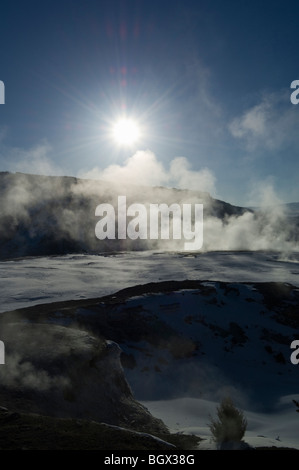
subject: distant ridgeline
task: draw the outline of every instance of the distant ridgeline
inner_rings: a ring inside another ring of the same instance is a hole
[[[27,256],[52,255],[71,253],[100,253],[110,251],[146,250],[157,249],[182,251],[182,244],[180,240],[124,239],[104,239],[100,240],[96,237],[95,228],[99,218],[95,215],[96,207],[100,204],[109,204],[117,208],[117,201],[119,196],[126,196],[127,204],[141,204],[145,205],[154,204],[203,204],[203,224],[205,237],[205,223],[212,218],[218,220],[218,225],[225,224],[232,218],[239,217],[246,213],[254,213],[249,209],[241,208],[213,198],[206,192],[171,189],[160,187],[140,187],[113,182],[79,179],[72,177],[64,177],[33,175],[18,173],[1,172],[0,177],[0,200],[1,204],[0,221],[0,259],[6,259]],[[298,238],[298,220],[293,217],[293,225],[287,236]]]

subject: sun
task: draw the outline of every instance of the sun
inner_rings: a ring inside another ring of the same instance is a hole
[[[137,142],[140,136],[140,130],[138,124],[135,120],[128,118],[122,118],[115,122],[112,130],[114,139],[116,143],[120,145],[129,146]]]

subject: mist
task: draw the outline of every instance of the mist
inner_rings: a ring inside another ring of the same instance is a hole
[[[184,240],[173,240],[170,233],[170,240],[140,240],[98,240],[95,235],[95,226],[99,219],[95,214],[96,207],[103,203],[112,204],[116,209],[118,195],[126,196],[128,204],[139,203],[147,207],[151,204],[203,204],[203,244],[201,250],[205,252],[221,250],[237,251],[242,250],[254,251],[261,250],[277,251],[286,256],[293,251],[298,251],[299,222],[297,217],[290,217],[276,193],[271,181],[258,181],[254,184],[248,197],[248,207],[239,207],[217,198],[217,181],[212,172],[206,168],[194,171],[185,157],[178,157],[172,160],[167,169],[150,150],[137,152],[122,165],[111,165],[103,169],[95,168],[86,172],[82,171],[78,178],[72,177],[33,175],[22,173],[1,173],[0,254],[2,259],[24,256],[61,254],[73,252],[88,253],[98,253],[117,250],[149,250],[180,251],[184,250]]]
[[[57,348],[53,343],[53,338],[49,334],[48,325],[32,325],[22,322],[17,314],[11,314],[9,323],[1,318],[1,336],[5,343],[6,354],[5,355],[5,367],[0,368],[0,378],[1,386],[7,390],[14,389],[43,392],[50,391],[54,389],[62,389],[68,386],[70,382],[68,378],[62,375],[55,374],[55,352]],[[43,365],[46,361],[50,350],[53,350],[52,369],[46,370]]]
[[[289,219],[284,210],[283,204],[276,193],[272,181],[257,181],[252,183],[250,192],[248,196],[248,208],[236,208],[218,199],[216,176],[206,167],[198,171],[192,170],[186,157],[178,157],[172,160],[167,168],[161,163],[153,153],[147,150],[137,152],[122,165],[111,165],[103,170],[96,168],[86,173],[82,172],[81,177],[113,182],[115,191],[122,192],[131,185],[129,193],[135,202],[156,202],[157,198],[169,205],[176,201],[180,204],[189,203],[204,203],[204,240],[202,251],[229,250],[271,250],[286,253],[297,250],[298,232],[298,221]],[[180,250],[182,245],[173,240],[168,241],[168,250]],[[161,191],[161,185],[169,189],[169,192]],[[146,188],[138,190],[137,185],[145,185]],[[256,210],[251,210],[249,206],[255,206]],[[85,192],[87,186],[83,183]]]
[[[53,388],[63,388],[70,384],[69,383],[68,379],[62,376],[60,377],[51,377],[47,371],[36,368],[32,362],[24,360],[21,354],[14,353],[6,355],[6,368],[0,368],[0,379],[2,387],[10,389],[22,389],[34,390],[42,392],[51,390]]]
[[[214,196],[216,195],[216,179],[212,172],[207,168],[197,171],[190,169],[190,165],[188,159],[184,157],[177,157],[172,160],[167,168],[158,160],[154,153],[149,150],[144,151],[140,150],[126,160],[124,165],[111,165],[104,169],[95,168],[86,172],[81,171],[78,176],[87,179],[96,179],[115,182],[124,182],[128,185],[163,186],[170,188],[197,190],[209,193]]]

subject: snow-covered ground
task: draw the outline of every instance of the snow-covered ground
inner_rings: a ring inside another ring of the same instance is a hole
[[[270,281],[287,282],[299,286],[299,253],[282,254],[265,252],[218,252],[193,254],[158,252],[127,252],[113,255],[72,255],[49,257],[30,258],[0,262],[0,312],[42,303],[65,300],[73,300],[107,295],[126,287],[153,282],[168,280],[198,279],[205,280],[266,282]]]
[[[21,259],[0,262],[0,312],[8,311],[28,306],[65,300],[75,300],[98,297],[116,292],[121,289],[139,284],[169,280],[198,279],[204,281],[243,282],[268,282],[273,281],[289,283],[299,287],[299,253],[280,254],[272,252],[219,252],[194,254],[151,252],[132,252],[109,255],[72,255]],[[244,409],[248,424],[245,441],[252,445],[269,446],[299,447],[299,416],[292,402],[292,397],[281,395],[276,404],[276,409],[270,413]],[[200,448],[214,448],[208,427],[209,415],[215,416],[216,407],[219,403],[199,397],[184,396],[167,400],[159,399],[144,401],[148,409],[156,416],[162,419],[174,431],[197,433],[206,439],[200,444]],[[299,364],[298,367],[298,394],[299,392]]]
[[[211,433],[208,426],[211,416],[216,419],[216,414],[218,403],[202,399],[194,398],[179,398],[179,399],[155,401],[147,401],[143,403],[153,415],[161,418],[171,431],[198,435],[204,439],[199,445],[198,449],[213,450],[217,448],[211,438]],[[248,423],[246,432],[243,440],[252,447],[282,447],[299,449],[299,417],[294,410],[293,405],[285,405],[290,402],[292,397],[283,397],[277,406],[277,411],[274,413],[259,413],[243,410]]]

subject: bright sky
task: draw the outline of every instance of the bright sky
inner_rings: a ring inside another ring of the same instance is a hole
[[[60,0],[17,0],[13,2],[3,0],[0,9],[0,79],[5,83],[5,104],[0,104],[0,171],[22,171],[36,173],[100,177],[104,174],[126,175],[130,171],[150,176],[150,184],[160,184],[209,190],[212,195],[234,204],[245,205],[256,202],[257,188],[270,187],[282,202],[299,202],[299,107],[291,103],[291,81],[299,79],[298,58],[298,1],[238,0]],[[117,120],[129,116],[139,127],[139,139],[129,145],[119,145],[112,136]]]

